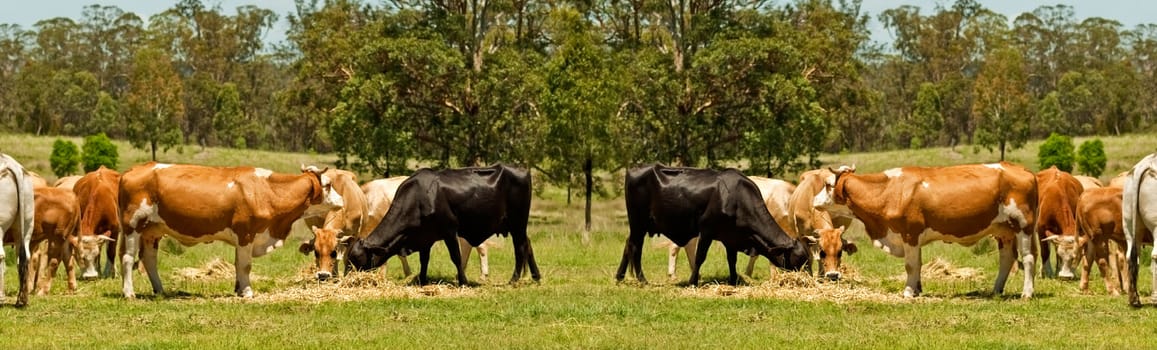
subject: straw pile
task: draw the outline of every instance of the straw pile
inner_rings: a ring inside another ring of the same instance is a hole
[[[935,259],[924,264],[922,267],[921,277],[925,278],[947,280],[974,280],[983,278],[979,270],[972,268],[956,268],[948,261],[937,256]],[[905,275],[902,279],[906,279]]]
[[[302,269],[290,282],[293,285],[270,292],[256,293],[251,299],[233,298],[228,300],[240,302],[277,303],[289,301],[316,303],[335,301],[340,302],[373,299],[396,298],[459,297],[470,297],[478,294],[475,288],[463,287],[447,284],[436,284],[424,286],[416,286],[398,285],[388,279],[379,271],[362,272],[358,271],[348,273],[343,277],[324,282],[317,282],[311,266]]]
[[[917,298],[904,298],[900,293],[880,291],[861,281],[859,272],[848,266],[841,266],[843,276],[840,281],[825,281],[811,276],[806,272],[777,272],[761,284],[749,286],[735,286],[712,284],[694,288],[682,288],[678,291],[682,296],[689,297],[769,298],[798,301],[815,302],[831,302],[842,304],[856,302],[897,303],[923,303],[937,301],[941,299],[924,296]]]
[[[214,258],[200,267],[193,267],[181,268],[174,271],[173,276],[177,280],[189,282],[201,282],[217,280],[230,280],[235,279],[235,266],[231,263],[218,258]],[[251,281],[259,279],[257,275],[250,274]]]

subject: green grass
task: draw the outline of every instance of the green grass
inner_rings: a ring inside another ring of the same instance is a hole
[[[491,278],[465,296],[431,296],[368,299],[351,302],[254,302],[231,297],[232,280],[185,282],[173,276],[176,268],[199,267],[218,257],[232,262],[232,247],[218,243],[160,252],[160,271],[168,295],[154,299],[145,275],[135,274],[137,300],[120,298],[120,279],[81,282],[75,295],[62,295],[63,282],[58,278],[53,295],[33,298],[26,309],[11,308],[16,283],[12,268],[5,278],[8,296],[0,310],[0,346],[8,348],[327,348],[415,348],[450,347],[475,348],[817,348],[1147,348],[1157,336],[1157,307],[1130,308],[1123,297],[1108,297],[1095,271],[1089,296],[1079,292],[1075,282],[1037,278],[1035,298],[1020,301],[1021,274],[1011,275],[1004,296],[990,296],[997,265],[997,251],[934,242],[923,249],[926,262],[938,256],[956,266],[979,269],[983,278],[960,281],[924,278],[925,296],[905,303],[808,301],[763,297],[723,296],[665,281],[665,253],[647,241],[642,262],[651,284],[615,283],[612,277],[620,259],[626,230],[622,198],[595,201],[594,230],[589,245],[581,242],[582,202],[567,206],[556,189],[549,189],[544,198],[535,198],[530,233],[544,278],[541,284],[505,285],[514,266],[510,240],[491,250]],[[854,228],[848,237],[859,244],[861,252],[845,258],[845,264],[859,275],[858,281],[842,282],[848,287],[894,296],[903,288],[903,261],[872,248],[860,229]],[[308,234],[297,230],[284,247],[254,261],[255,291],[264,295],[311,284],[296,278],[312,261],[294,249]],[[165,161],[229,165],[250,164],[292,172],[300,161],[318,165],[334,157],[211,149],[201,159],[187,147],[185,155],[167,154]],[[824,156],[825,164],[855,163],[864,172],[911,164],[951,164],[992,160],[968,151],[959,158],[942,157],[945,148],[914,151]],[[1107,175],[1154,149],[1154,137],[1103,138],[1111,163]],[[52,138],[0,135],[0,149],[27,164],[47,159]],[[714,245],[702,270],[709,284],[726,280],[726,268],[721,246]],[[431,277],[447,281],[454,275],[444,247],[436,244],[431,262]],[[749,288],[767,288],[766,261],[762,261]],[[122,145],[122,168],[143,158]],[[1035,145],[1030,152],[1012,154],[1033,169]],[[399,286],[406,284],[393,260],[389,278]],[[1148,270],[1142,270],[1141,292],[1150,293]],[[476,257],[467,273],[472,281],[478,281]],[[678,266],[680,279],[687,279],[686,261]]]

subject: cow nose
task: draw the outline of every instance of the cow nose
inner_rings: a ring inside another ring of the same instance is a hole
[[[321,271],[316,274],[316,276],[318,280],[323,282],[329,279],[332,275],[330,272],[326,271]]]
[[[89,265],[85,270],[82,275],[81,278],[87,280],[91,279],[95,279],[100,276],[96,269],[94,265]]]
[[[1070,279],[1074,279],[1074,274],[1070,270],[1066,268],[1062,268],[1058,275],[1060,279],[1064,279],[1068,280]]]
[[[827,272],[825,275],[826,278],[832,281],[837,281],[841,278],[842,274],[840,272],[836,271],[830,271],[832,272]]]

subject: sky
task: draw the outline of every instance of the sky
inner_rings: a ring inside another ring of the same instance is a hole
[[[1040,6],[1062,4],[1073,6],[1078,21],[1088,17],[1102,17],[1120,21],[1128,30],[1139,24],[1157,23],[1157,0],[1080,0],[1058,1],[1000,0],[977,0],[981,5],[1007,17],[1010,21],[1023,12],[1029,12]],[[57,17],[80,19],[83,7],[93,4],[111,5],[136,14],[146,20],[152,15],[172,6],[177,1],[145,0],[59,0],[17,1],[7,0],[0,12],[0,23],[18,24],[25,29],[31,29],[37,21]],[[264,38],[268,42],[279,42],[284,40],[288,26],[285,17],[294,10],[294,0],[202,0],[208,6],[220,5],[226,14],[232,14],[237,6],[251,4],[272,10],[278,14],[279,21]],[[950,7],[954,0],[863,0],[863,9],[873,17],[870,26],[873,41],[889,42],[893,39],[875,17],[884,10],[904,5],[914,5],[920,7],[923,15],[931,14],[937,4]],[[781,3],[787,0],[773,0]]]

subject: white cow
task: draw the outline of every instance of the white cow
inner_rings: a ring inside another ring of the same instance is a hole
[[[34,227],[35,218],[33,185],[23,166],[7,154],[0,154],[0,231],[7,235],[5,241],[11,241],[16,247],[18,258],[19,291],[15,305],[21,307],[27,305],[29,292],[33,286],[30,280],[32,276],[29,272],[30,244]],[[0,297],[3,297],[4,290],[5,255],[4,250],[0,248]]]
[[[1140,251],[1141,241],[1145,235],[1152,235],[1154,230],[1157,226],[1157,154],[1150,154],[1137,163],[1126,177],[1123,193],[1122,204],[1122,220],[1126,242],[1128,266],[1127,280],[1125,288],[1129,295],[1129,303],[1136,307],[1141,305],[1138,294],[1137,279],[1139,270],[1138,259]],[[1157,277],[1157,264],[1151,264],[1150,269],[1153,277]],[[1153,282],[1154,292],[1153,296],[1157,298],[1157,278]],[[1151,250],[1151,256],[1157,259],[1157,248]]]

